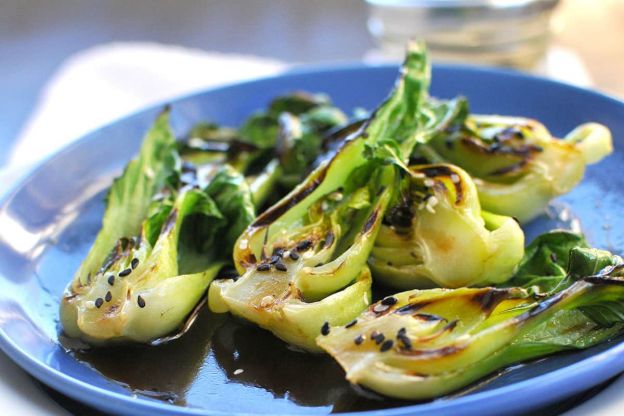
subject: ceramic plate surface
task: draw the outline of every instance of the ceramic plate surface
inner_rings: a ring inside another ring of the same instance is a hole
[[[74,354],[61,347],[58,331],[58,298],[92,243],[100,224],[106,187],[138,149],[143,135],[162,107],[155,107],[130,116],[91,133],[37,167],[0,202],[0,347],[19,365],[43,382],[69,396],[101,410],[117,414],[142,415],[183,414],[325,414],[331,412],[364,412],[387,415],[428,414],[501,414],[501,410],[518,412],[527,411],[564,399],[624,371],[624,342],[618,340],[583,351],[561,354],[506,371],[458,395],[423,403],[400,402],[363,398],[345,382],[340,368],[328,357],[306,355],[288,350],[281,342],[259,329],[228,319],[213,319],[206,311],[189,334],[173,344],[154,349],[136,348]],[[614,134],[615,153],[600,164],[590,167],[583,182],[570,194],[556,201],[555,209],[579,220],[592,245],[622,254],[624,250],[624,219],[620,208],[624,199],[624,104],[616,99],[562,84],[510,72],[445,66],[434,68],[432,95],[443,98],[466,95],[474,112],[526,116],[540,119],[555,135],[563,135],[581,122],[595,121],[608,125]],[[197,121],[209,119],[236,127],[253,111],[264,107],[273,96],[295,90],[326,92],[345,111],[357,107],[373,108],[389,92],[397,71],[396,66],[355,66],[302,71],[199,93],[172,101],[172,121],[175,132],[182,135]],[[526,227],[527,240],[539,232],[561,224],[544,216]],[[233,375],[241,367],[245,373]]]

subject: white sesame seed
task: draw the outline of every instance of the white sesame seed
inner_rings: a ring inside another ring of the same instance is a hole
[[[373,307],[373,311],[377,313],[383,312],[390,308],[390,306],[389,305],[385,305],[381,303],[379,303]]]
[[[426,187],[433,187],[435,183],[433,179],[429,178],[428,178],[423,181],[425,182],[423,182]]]
[[[233,373],[235,375],[239,375],[243,373],[244,371],[245,370],[238,368],[240,369],[236,369]]]
[[[426,208],[431,214],[435,213],[434,206],[438,204],[439,201],[438,200],[435,196],[433,196],[429,198],[426,203]]]
[[[260,306],[262,307],[266,307],[273,303],[274,299],[274,297],[270,295],[267,295],[261,299]]]
[[[459,175],[455,174],[451,174],[450,177],[452,182],[454,183],[458,183],[460,182],[460,178]]]

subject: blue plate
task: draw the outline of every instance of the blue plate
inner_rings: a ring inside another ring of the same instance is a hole
[[[141,138],[161,107],[140,112],[93,132],[40,165],[0,203],[0,347],[19,365],[43,382],[69,396],[101,410],[117,414],[142,415],[171,414],[324,414],[332,411],[392,415],[419,414],[499,414],[502,408],[510,412],[528,411],[564,399],[624,371],[624,344],[618,340],[584,351],[562,354],[510,369],[459,394],[425,403],[386,401],[363,396],[345,382],[340,368],[328,357],[306,355],[288,350],[282,343],[259,329],[226,318],[211,319],[207,311],[188,335],[170,345],[154,349],[141,347],[93,352],[71,352],[64,348],[58,330],[58,298],[94,239],[100,223],[105,189],[139,148]],[[579,219],[592,244],[621,254],[624,246],[624,217],[619,213],[624,196],[624,150],[624,103],[613,98],[551,81],[505,71],[455,67],[435,67],[431,94],[445,98],[465,94],[476,112],[529,116],[543,121],[556,135],[562,135],[581,122],[598,121],[610,127],[615,137],[615,154],[596,166],[590,167],[582,184],[557,202],[559,208]],[[225,87],[174,100],[172,118],[174,130],[182,135],[197,121],[209,119],[236,126],[251,112],[266,105],[274,95],[295,90],[328,92],[339,106],[348,110],[358,106],[372,108],[388,93],[396,74],[396,66],[370,67],[356,66],[347,68],[317,69]],[[553,226],[554,222],[542,217],[527,228],[529,236]],[[237,367],[246,371],[233,375]]]

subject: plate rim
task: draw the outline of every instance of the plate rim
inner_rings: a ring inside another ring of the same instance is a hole
[[[387,409],[343,413],[343,415],[394,416],[424,412],[439,413],[461,410],[465,406],[474,406],[479,408],[481,414],[494,414],[503,405],[515,402],[514,412],[535,408],[592,387],[624,370],[624,341],[603,351],[574,363],[538,376],[489,390],[449,399],[445,399]],[[0,349],[14,362],[32,376],[47,385],[78,401],[106,411],[141,414],[232,415],[232,413],[204,408],[171,405],[147,398],[134,397],[99,387],[72,377],[32,357],[8,336],[0,322]],[[150,111],[207,93],[242,87],[246,85],[285,78],[339,72],[397,70],[397,63],[370,64],[366,63],[348,63],[336,65],[312,65],[298,66],[273,75],[196,90],[144,107],[90,130],[72,143],[57,150],[34,164],[0,196],[0,208],[5,207],[19,190],[25,186],[29,180],[47,165],[63,154],[82,144],[92,134],[109,126],[134,117],[142,113]],[[624,107],[624,100],[610,94],[508,69],[467,65],[445,64],[433,64],[433,73],[437,70],[471,72],[478,76],[503,76],[526,82],[536,82],[555,86],[604,100],[610,104]],[[256,416],[260,413],[237,412],[238,416]],[[580,383],[567,383],[573,377],[584,381]],[[530,397],[530,401],[522,400],[522,396]],[[546,388],[549,394],[541,394]],[[1,274],[0,279],[6,280]]]

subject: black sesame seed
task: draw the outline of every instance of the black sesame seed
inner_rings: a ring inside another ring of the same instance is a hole
[[[397,332],[397,337],[399,337],[406,334],[406,329],[407,328],[404,327],[400,328]]]
[[[105,296],[105,298],[104,298],[106,302],[110,302],[112,299],[112,295],[110,291],[108,291]]]
[[[321,328],[321,333],[323,336],[327,336],[328,335],[330,331],[330,327],[329,322],[326,321]]]
[[[131,267],[126,269],[118,273],[120,274],[117,274],[121,277],[125,277],[129,275],[132,271]]]
[[[281,257],[277,255],[273,255],[269,260],[270,265],[271,264],[275,264],[281,260]]]
[[[397,339],[402,342],[403,345],[405,349],[409,349],[408,350],[412,348],[412,344],[411,341],[408,336],[404,333],[397,335]]]
[[[303,240],[297,244],[296,249],[298,251],[304,251],[308,249],[312,246],[312,242],[309,240]]]
[[[136,258],[134,258],[131,262],[131,267],[132,269],[136,269],[137,268],[139,264],[139,260]]]
[[[283,263],[280,261],[279,261],[275,264],[275,268],[280,271],[284,271],[283,272],[287,271],[287,266]]]
[[[385,335],[376,331],[374,331],[371,335],[371,339],[373,339],[377,345],[381,344],[385,339]]]
[[[298,254],[294,251],[290,251],[289,254],[290,259],[294,260],[298,260],[300,258],[299,254]]]
[[[550,259],[554,262],[556,263],[558,259],[557,255],[554,252],[550,254]]]
[[[273,250],[273,256],[283,257],[284,251],[284,249],[282,248],[276,248],[274,249]]]
[[[139,294],[137,298],[137,303],[140,308],[144,308],[146,305],[145,301]]]
[[[95,305],[98,309],[103,305],[104,301],[102,298],[97,298],[95,301]]]
[[[108,284],[112,286],[113,286],[115,281],[115,277],[114,275],[110,275],[108,278]]]
[[[357,319],[355,319],[349,323],[345,326],[345,328],[349,328],[352,327],[357,324]]]
[[[390,296],[385,298],[380,302],[384,305],[391,306],[397,303],[398,302],[397,298],[393,297],[394,296]]]
[[[364,339],[363,335],[359,335],[354,339],[354,343],[357,345],[361,345],[363,343]]]
[[[262,263],[257,265],[257,271],[267,271],[271,269],[271,264],[267,263]]]
[[[393,344],[394,344],[392,340],[387,340],[381,345],[380,350],[380,352],[384,352],[387,351],[392,348]]]

